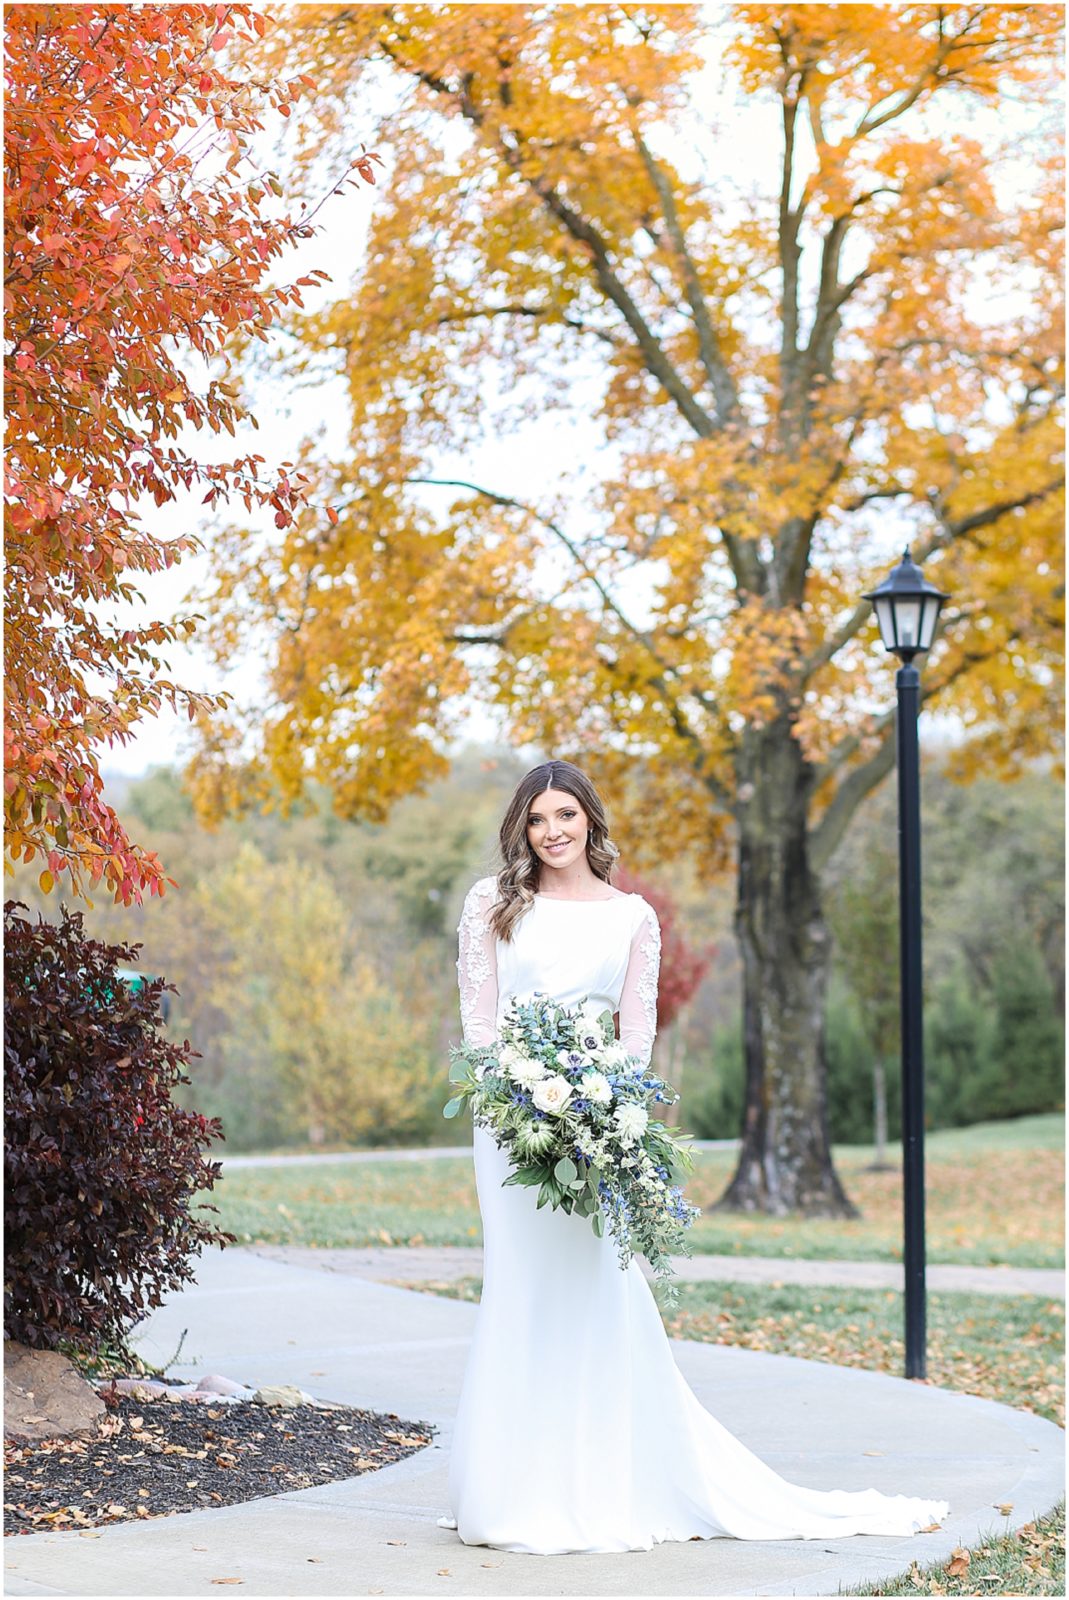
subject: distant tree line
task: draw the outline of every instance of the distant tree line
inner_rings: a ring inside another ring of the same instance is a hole
[[[313,792],[306,813],[285,821],[273,813],[225,823],[213,833],[199,826],[174,771],[162,768],[133,783],[115,800],[127,819],[157,840],[180,883],[179,892],[136,909],[97,903],[85,921],[97,936],[143,942],[141,965],[178,986],[169,1030],[198,1049],[183,1096],[190,1108],[221,1119],[231,1150],[452,1142],[464,1132],[443,1122],[449,1040],[459,1039],[455,924],[472,878],[495,869],[496,825],[517,777],[530,764],[512,752],[467,746],[447,779],[399,804],[386,825],[344,822]],[[938,757],[929,756],[923,772],[926,1112],[933,1129],[1064,1107],[1062,786],[1040,771],[1009,783],[983,777],[964,787],[944,777]],[[899,1137],[897,882],[895,795],[889,783],[871,798],[848,836],[829,883],[828,910],[837,943],[826,1014],[831,1132],[835,1142],[874,1143],[882,1068],[884,1139]],[[715,950],[715,959],[672,1027],[670,1059],[681,1096],[679,1124],[699,1137],[734,1137],[739,1133],[744,1083],[738,962],[732,934],[730,889],[711,898],[683,861],[667,861],[655,889],[691,946]],[[57,907],[27,872],[16,875],[16,896],[54,917]]]

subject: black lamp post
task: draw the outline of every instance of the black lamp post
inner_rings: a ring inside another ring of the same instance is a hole
[[[905,1304],[905,1376],[926,1377],[925,1224],[924,1191],[924,1099],[922,997],[922,947],[918,717],[920,678],[912,658],[930,648],[943,602],[949,597],[926,581],[906,548],[902,561],[874,591],[862,597],[873,602],[884,647],[898,655],[902,663],[896,673],[897,703],[896,725],[899,809],[899,879]]]

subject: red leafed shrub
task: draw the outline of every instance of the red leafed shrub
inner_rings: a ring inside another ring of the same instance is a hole
[[[130,1327],[160,1303],[165,1293],[194,1277],[189,1258],[207,1243],[235,1242],[236,1236],[193,1214],[194,1195],[213,1187],[222,1163],[206,1161],[202,1148],[223,1135],[220,1122],[179,1108],[170,1097],[175,1085],[190,1081],[183,1068],[197,1052],[167,1041],[160,1032],[160,996],[174,987],[157,978],[135,991],[116,975],[116,967],[133,963],[141,946],[109,945],[85,936],[82,915],[64,910],[60,924],[30,923],[18,901],[5,904],[5,1224],[4,1335],[30,1346],[53,1348],[64,1339],[93,1354],[105,1340],[122,1349]]]

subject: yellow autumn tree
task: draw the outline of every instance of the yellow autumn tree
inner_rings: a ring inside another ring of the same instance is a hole
[[[234,1123],[242,1123],[244,1101],[252,1129],[269,1128],[276,1139],[386,1146],[426,1136],[440,1119],[441,1077],[432,1044],[434,1008],[415,963],[392,988],[381,977],[375,951],[360,943],[339,894],[320,867],[293,857],[272,862],[247,840],[222,870],[205,875],[190,894],[194,917],[185,924],[186,948],[177,950],[174,966],[180,989],[193,996],[200,1019],[217,1018],[204,1066],[213,1079],[223,1080]],[[247,1142],[246,1130],[235,1128],[239,1142]]]
[[[269,704],[206,742],[195,776],[206,809],[274,784],[295,800],[309,776],[330,784],[342,815],[374,818],[443,771],[462,695],[493,706],[514,738],[578,760],[607,790],[629,861],[652,874],[664,852],[691,851],[704,873],[737,870],[747,1087],[740,1162],[722,1206],[851,1215],[827,1145],[823,1016],[830,943],[819,879],[858,806],[894,765],[892,675],[861,593],[882,578],[905,544],[951,598],[923,675],[924,705],[955,713],[968,730],[957,768],[1010,772],[1055,742],[1061,721],[1062,491],[1061,147],[1051,115],[1063,15],[1048,5],[733,5],[716,21],[698,5],[299,5],[275,35],[268,67],[297,63],[317,81],[319,125],[304,130],[307,169],[340,142],[372,68],[398,91],[376,139],[393,167],[353,289],[317,314],[292,316],[294,381],[331,369],[348,385],[349,442],[337,460],[308,443],[301,462],[337,510],[333,526],[303,515],[274,542],[232,528],[217,549],[218,580],[209,599],[222,654],[252,635],[270,641]],[[592,492],[555,467],[538,497],[436,463],[551,407],[598,421],[610,467]],[[748,196],[731,181],[737,129],[708,121],[703,75],[715,60],[769,120],[765,180]]]

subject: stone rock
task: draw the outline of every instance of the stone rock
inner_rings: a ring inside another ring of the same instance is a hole
[[[300,1405],[312,1403],[312,1397],[296,1386],[290,1385],[273,1385],[258,1388],[252,1396],[253,1401],[271,1407],[290,1409]]]
[[[159,1380],[127,1377],[104,1381],[99,1387],[109,1393],[112,1387],[119,1393],[140,1401],[155,1401],[164,1397],[168,1387]]]
[[[32,1442],[51,1438],[96,1436],[99,1422],[106,1416],[106,1406],[95,1390],[66,1357],[55,1351],[36,1350],[6,1339],[4,1345],[4,1436],[16,1442]]]
[[[222,1375],[212,1374],[201,1378],[196,1385],[196,1390],[209,1393],[214,1397],[221,1397],[242,1399],[251,1398],[254,1391],[249,1387]]]
[[[164,1393],[167,1400],[175,1403],[191,1399],[198,1398],[198,1392],[195,1385],[191,1383],[184,1383],[176,1385],[168,1385]]]

